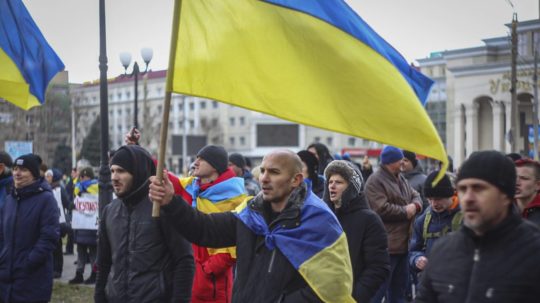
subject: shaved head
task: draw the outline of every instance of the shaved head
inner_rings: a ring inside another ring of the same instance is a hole
[[[302,173],[302,162],[300,158],[297,154],[290,150],[284,149],[280,149],[272,151],[266,155],[263,159],[271,158],[275,158],[281,160],[284,165],[288,168],[292,176]]]

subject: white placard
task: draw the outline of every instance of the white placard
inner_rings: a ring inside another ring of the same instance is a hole
[[[56,187],[58,188],[53,189],[53,193],[55,198],[60,212],[59,223],[66,223],[65,215],[64,212],[64,208],[62,204],[61,197],[61,187]]]
[[[74,207],[72,215],[72,229],[79,229],[98,230],[98,195],[92,195],[87,193],[83,193],[82,196],[76,196],[74,202]]]

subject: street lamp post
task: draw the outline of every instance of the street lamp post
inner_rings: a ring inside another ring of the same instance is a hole
[[[135,128],[139,128],[138,121],[138,78],[139,74],[144,75],[148,70],[148,66],[153,56],[153,50],[150,48],[142,48],[141,51],[141,56],[145,64],[145,69],[141,74],[137,61],[135,61],[132,70],[130,74],[126,73],[132,58],[130,53],[124,52],[120,54],[120,60],[124,68],[124,77],[134,77],[134,108],[133,112],[134,114],[134,118],[133,123]]]

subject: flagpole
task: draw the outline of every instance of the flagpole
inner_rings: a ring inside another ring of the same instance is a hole
[[[169,62],[166,81],[166,92],[163,109],[163,114],[160,133],[160,142],[157,167],[157,177],[159,181],[163,181],[163,172],[168,133],[169,117],[170,106],[172,94],[172,81],[174,74],[174,69],[175,63],[174,59],[176,54],[176,49],[178,38],[178,32],[180,21],[181,0],[175,0],[171,38]],[[156,218],[160,216],[160,205],[153,201],[152,217]]]

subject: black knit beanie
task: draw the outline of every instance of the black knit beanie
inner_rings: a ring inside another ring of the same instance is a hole
[[[233,153],[229,155],[229,161],[238,167],[242,169],[246,166],[246,163],[244,158],[241,154],[237,153]]]
[[[405,158],[406,158],[412,163],[413,167],[416,167],[418,163],[418,161],[416,157],[416,154],[413,152],[405,150],[403,150],[404,159]]]
[[[42,159],[38,156],[34,154],[26,154],[17,158],[14,162],[14,167],[23,167],[29,170],[34,177],[36,179],[40,178],[40,166],[42,163]]]
[[[114,152],[114,153],[110,161],[110,165],[117,165],[121,167],[127,171],[132,175],[135,175],[134,170],[136,164],[133,158],[132,152],[131,154],[128,149],[124,148],[121,148]]]
[[[475,178],[483,180],[497,187],[511,199],[514,198],[516,182],[516,169],[514,164],[511,160],[501,153],[497,151],[478,151],[480,152],[475,152],[463,163],[458,172],[456,180],[456,184],[461,180],[469,178]]]
[[[197,156],[203,159],[208,162],[211,166],[215,168],[218,173],[221,174],[227,170],[228,166],[228,156],[226,150],[221,146],[211,145],[207,145],[198,152]]]
[[[306,150],[301,150],[296,154],[300,157],[301,161],[305,163],[308,171],[309,177],[313,182],[315,180],[314,179],[318,178],[318,167],[319,163],[316,157],[310,152]]]
[[[437,170],[428,175],[424,183],[424,187],[423,189],[425,198],[448,198],[452,197],[454,193],[454,189],[451,182],[449,177],[445,174],[441,180],[437,184],[434,188],[432,184],[437,175],[438,175],[439,171]]]

